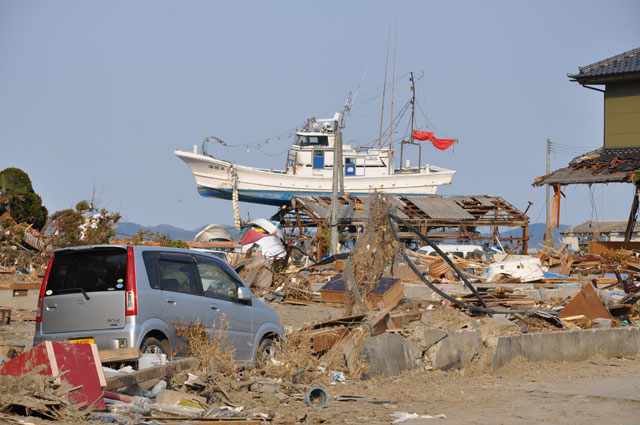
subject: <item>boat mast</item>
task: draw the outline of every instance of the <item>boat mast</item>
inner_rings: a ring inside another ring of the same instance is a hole
[[[411,78],[410,76],[411,85],[410,89],[412,93],[412,98],[411,103],[412,107],[411,124],[411,133],[410,138],[411,144],[415,144],[413,133],[414,129],[415,117],[415,84],[413,74],[411,71]],[[419,158],[418,171],[421,167],[421,152],[422,144],[418,142],[419,150]]]
[[[385,96],[386,92],[386,84],[387,78],[388,60],[389,52],[390,38],[390,34],[391,26],[389,23],[389,29],[387,49],[386,58],[385,69],[383,89],[382,101],[381,118],[379,135],[379,139],[378,148],[381,148],[382,142],[383,119],[384,115]]]
[[[395,81],[396,61],[397,39],[397,17],[396,21],[394,37],[394,53],[393,64],[392,87],[392,97],[391,101],[390,120],[389,148],[391,151],[392,145],[393,123],[393,117],[394,95]]]
[[[410,141],[407,142],[403,139],[401,142],[400,165],[402,169],[403,153],[404,144],[416,144],[415,142],[413,133],[415,124],[415,84],[414,79],[413,72],[410,72],[410,83],[411,81],[410,89],[412,93],[411,104],[410,134]],[[422,145],[418,142],[419,150],[419,162],[418,171],[421,167],[421,149]]]

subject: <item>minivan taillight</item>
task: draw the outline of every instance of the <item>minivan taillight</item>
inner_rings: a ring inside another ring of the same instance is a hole
[[[132,316],[137,315],[137,292],[135,268],[134,253],[133,247],[129,246],[127,249],[126,295],[125,298],[125,316]]]
[[[42,322],[43,302],[44,297],[48,280],[52,266],[54,260],[55,254],[52,254],[43,279],[41,286],[37,305],[36,316],[36,322]]]

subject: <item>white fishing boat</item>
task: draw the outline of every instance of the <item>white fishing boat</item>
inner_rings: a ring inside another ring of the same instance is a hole
[[[336,113],[333,118],[320,120],[310,119],[301,129],[296,131],[294,143],[289,147],[285,170],[265,169],[241,165],[212,156],[207,151],[207,143],[212,140],[228,145],[217,137],[209,137],[205,139],[199,152],[196,145],[192,151],[175,150],[175,154],[189,166],[195,178],[198,191],[203,196],[237,200],[247,202],[280,206],[287,203],[293,196],[330,196],[332,192],[334,156],[338,131],[344,127],[344,113],[350,110],[351,94],[342,113]],[[450,184],[455,171],[432,165],[422,165],[420,141],[430,140],[436,148],[443,150],[451,146],[457,139],[436,139],[432,132],[414,131],[414,106],[416,101],[413,86],[413,74],[410,75],[412,98],[407,104],[411,106],[402,110],[411,110],[411,130],[409,139],[400,141],[400,169],[395,166],[396,156],[391,144],[382,147],[382,131],[376,147],[351,146],[338,142],[338,146],[342,145],[341,192],[353,196],[364,196],[376,191],[410,197],[436,194],[438,186]],[[419,145],[420,155],[417,167],[411,167],[408,160],[402,168],[404,144]]]
[[[336,123],[340,117],[338,113],[332,120],[313,120],[301,131],[296,131],[294,144],[289,148],[286,170],[265,169],[239,165],[207,154],[206,146],[209,138],[205,139],[199,153],[196,145],[192,151],[175,150],[175,154],[189,166],[195,178],[198,191],[202,196],[232,199],[234,188],[237,192],[239,201],[272,205],[286,204],[294,196],[330,196],[332,191],[333,163]],[[455,171],[431,165],[395,169],[395,150],[387,147],[358,149],[343,144],[342,152],[343,158],[344,192],[353,196],[363,196],[375,191],[407,196],[417,196],[435,194],[438,186],[451,183]]]

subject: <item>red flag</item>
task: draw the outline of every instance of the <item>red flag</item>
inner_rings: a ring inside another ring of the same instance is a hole
[[[457,141],[457,139],[440,139],[434,138],[432,141],[431,139],[433,146],[441,150],[445,150],[449,148],[453,143]]]
[[[433,141],[435,137],[433,132],[426,132],[414,130],[413,133],[413,137],[418,140],[423,141],[428,140]]]

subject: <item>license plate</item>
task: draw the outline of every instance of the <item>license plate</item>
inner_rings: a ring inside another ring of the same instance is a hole
[[[69,339],[68,341],[72,343],[79,343],[90,344],[94,344],[95,342],[94,338],[77,338],[75,339]]]

